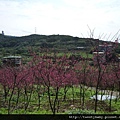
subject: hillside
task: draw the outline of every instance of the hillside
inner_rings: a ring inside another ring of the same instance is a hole
[[[11,55],[19,55],[26,56],[30,54],[28,54],[28,50],[31,46],[33,50],[37,52],[41,49],[39,48],[46,48],[53,49],[57,51],[63,51],[68,50],[66,51],[74,50],[78,47],[84,47],[87,49],[84,49],[90,51],[92,47],[96,45],[98,42],[98,40],[97,39],[83,38],[76,37],[65,35],[38,35],[34,34],[27,36],[18,37],[12,36],[8,36],[0,34],[0,58],[4,56]],[[100,40],[101,43],[106,42],[101,40]]]
[[[75,37],[64,35],[48,35],[50,36],[42,35],[36,35],[34,34],[32,35],[20,37],[6,36],[0,35],[0,43],[1,41],[0,47],[15,47],[32,46],[47,47],[52,48],[56,47],[60,48],[58,47],[62,48],[61,47],[63,48],[67,46],[67,49],[69,45],[70,47],[72,43],[73,47],[75,47],[75,45],[86,46],[86,39],[82,38]]]

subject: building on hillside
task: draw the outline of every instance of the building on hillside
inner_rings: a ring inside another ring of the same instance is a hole
[[[2,35],[4,35],[4,31],[2,31]]]
[[[3,65],[12,66],[20,66],[21,64],[21,58],[23,57],[19,56],[10,56],[6,57],[3,57],[3,61],[2,59]]]

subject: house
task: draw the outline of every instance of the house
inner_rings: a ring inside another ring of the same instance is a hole
[[[10,56],[6,57],[3,57],[3,61],[2,59],[3,65],[12,66],[20,66],[21,64],[21,58],[23,57],[19,56]]]

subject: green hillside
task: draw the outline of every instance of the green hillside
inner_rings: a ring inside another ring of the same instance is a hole
[[[0,43],[1,41],[0,47],[16,47],[14,48],[18,47],[16,48],[21,47],[32,46],[47,47],[52,48],[56,47],[59,48],[63,47],[61,48],[67,48],[65,47],[69,48],[70,45],[70,47],[74,46],[73,47],[81,45],[79,46],[85,46],[87,45],[86,40],[87,39],[75,37],[64,35],[48,35],[50,36],[42,35],[33,35],[35,34],[27,36],[20,37],[6,36],[0,35]]]
[[[83,47],[85,48],[84,51],[86,51],[90,52],[91,48],[92,49],[96,44],[97,46],[98,40],[97,39],[83,38],[76,37],[65,35],[38,35],[34,34],[27,36],[17,37],[13,36],[9,36],[0,34],[0,58],[5,57],[3,56],[13,55],[17,55],[26,56],[24,57],[29,56],[29,52],[28,51],[30,47],[31,49],[37,53],[41,53],[40,48],[46,48],[50,50],[54,50],[60,52],[70,52],[75,50],[79,50],[77,48]],[[101,43],[106,42],[104,41],[99,41]],[[118,48],[117,52],[119,52],[120,51]]]

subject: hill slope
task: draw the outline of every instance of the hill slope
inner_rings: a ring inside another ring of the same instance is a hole
[[[57,50],[70,50],[79,47],[86,47],[90,50],[92,46],[96,45],[97,42],[98,44],[98,40],[96,39],[84,38],[74,37],[66,35],[39,35],[33,34],[28,36],[16,37],[12,36],[8,36],[0,34],[0,53],[2,58],[2,56],[11,55],[28,55],[28,48],[31,46],[34,51],[38,51],[39,48],[51,48]],[[99,41],[102,42],[106,42],[104,41]]]

